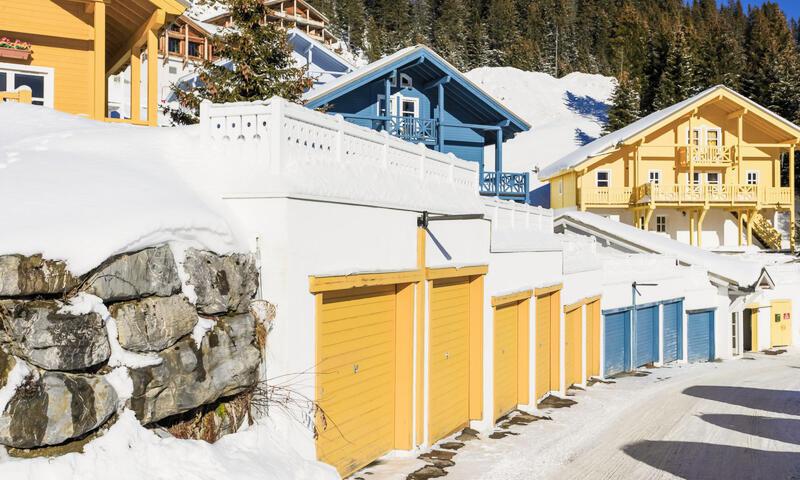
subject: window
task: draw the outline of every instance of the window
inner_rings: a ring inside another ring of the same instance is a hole
[[[693,177],[693,181],[690,183],[693,185],[700,185],[701,183],[701,173],[699,172],[694,172]],[[688,173],[687,175],[687,183],[689,183]]]
[[[32,103],[35,105],[53,107],[53,94],[52,69],[45,67],[38,67],[4,64],[0,64],[0,91],[13,91],[25,86],[31,89],[32,97]]]
[[[720,173],[718,172],[708,172],[706,175],[706,183],[710,185],[719,185],[720,183]]]
[[[400,102],[401,108],[400,112],[400,116],[405,117],[410,117],[414,118],[418,117],[418,99],[412,98],[400,97],[401,101]]]
[[[596,186],[600,188],[605,188],[610,186],[610,171],[596,171]]]
[[[387,116],[385,109],[385,95],[378,95],[377,100],[377,115],[381,117]],[[394,115],[396,111],[395,101],[396,99],[393,95],[390,99],[390,113],[387,115]]]
[[[687,145],[691,145],[700,146],[702,141],[702,133],[703,133],[701,128],[692,128],[692,133],[690,136],[690,132],[687,128]]]
[[[643,230],[646,228],[645,222],[645,218],[644,216],[640,216],[639,219],[639,228]]]
[[[661,172],[660,170],[650,170],[648,176],[649,174],[649,182],[656,185],[660,184],[660,180]]]
[[[716,128],[711,128],[706,131],[706,145],[713,147],[718,147],[722,145],[721,130]]]
[[[657,215],[656,218],[656,232],[662,233],[666,233],[667,223],[667,217],[664,215]]]
[[[746,174],[746,179],[747,185],[758,185],[759,175],[757,171],[748,171]]]
[[[169,73],[172,74],[176,74],[178,73],[177,69],[178,68],[174,66],[170,66],[169,69]]]
[[[176,38],[168,38],[168,52],[176,54],[180,54],[181,49],[180,48],[181,40]]]
[[[188,45],[188,55],[192,57],[200,57],[201,55],[202,50],[202,46],[200,43],[196,42],[189,42]]]
[[[415,117],[413,118],[419,117],[419,99],[412,97],[405,97],[398,95],[390,96],[390,115],[392,116]],[[377,104],[377,112],[378,116],[386,116],[385,107],[385,95],[378,95]]]

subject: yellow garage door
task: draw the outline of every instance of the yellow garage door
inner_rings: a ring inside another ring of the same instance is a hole
[[[595,300],[586,304],[586,371],[587,379],[593,377],[600,375],[600,300]]]
[[[537,294],[536,303],[536,389],[535,389],[537,400],[542,398],[549,392],[560,388],[560,299],[560,291],[557,290],[549,293]]]
[[[520,302],[514,302],[509,304],[497,306],[495,310],[494,323],[494,419],[499,418],[515,408],[518,403],[518,354],[518,346],[519,340],[518,323]]]
[[[565,382],[567,387],[576,384],[582,383],[582,350],[581,346],[582,342],[582,310],[581,305],[570,309],[565,315]]]
[[[433,280],[430,298],[429,377],[429,442],[433,443],[467,425],[469,420],[469,277]]]
[[[323,293],[318,307],[318,365],[317,369],[318,403],[325,418],[318,418],[317,450],[319,459],[336,467],[340,474],[346,476],[394,448],[395,343],[396,286],[363,287]]]
[[[786,346],[791,345],[792,341],[791,312],[791,301],[785,300],[777,300],[771,302],[771,338],[772,346]]]

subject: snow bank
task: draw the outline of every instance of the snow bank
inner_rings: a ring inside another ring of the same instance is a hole
[[[0,206],[0,223],[4,226],[0,241],[0,254],[43,254],[45,258],[65,260],[73,274],[84,274],[110,256],[168,242],[177,242],[223,254],[243,249],[225,218],[223,204],[201,187],[193,187],[181,171],[197,168],[193,162],[202,148],[198,128],[158,129],[102,123],[34,106],[8,103],[0,105]]]
[[[168,480],[179,478],[183,480],[254,479],[266,480],[273,479],[339,479],[333,468],[317,462],[305,461],[283,441],[286,419],[267,419],[240,432],[226,436],[213,445],[203,441],[162,438],[139,424],[132,411],[124,410],[117,421],[106,434],[86,445],[83,453],[72,453],[56,458],[17,459],[0,457],[0,478],[16,479],[59,480],[72,479],[91,480],[96,479],[139,480],[143,479]]]
[[[605,119],[609,100],[614,88],[614,78],[582,73],[573,73],[558,79],[545,73],[524,71],[509,67],[482,67],[468,72],[466,76],[533,126],[530,131],[519,134],[504,144],[504,170],[522,172],[531,171],[535,166],[544,167],[599,136]],[[485,150],[486,164],[493,170],[494,151],[492,147]],[[532,176],[532,189],[541,184]]]

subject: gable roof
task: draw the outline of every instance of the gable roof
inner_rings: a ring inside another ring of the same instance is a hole
[[[683,101],[666,108],[650,114],[635,122],[612,133],[591,142],[565,156],[540,170],[539,179],[544,181],[578,167],[594,157],[609,153],[622,144],[636,140],[653,127],[680,117],[685,114],[699,103],[714,99],[720,96],[727,97],[735,102],[747,105],[749,112],[756,113],[787,130],[792,135],[800,137],[800,127],[724,85],[717,85]]]
[[[317,108],[345,94],[384,76],[392,71],[406,67],[415,62],[420,62],[440,72],[444,76],[450,76],[451,81],[445,85],[455,96],[465,101],[477,98],[485,105],[481,108],[485,114],[508,120],[510,125],[503,130],[511,134],[529,130],[531,126],[519,116],[515,114],[467,78],[456,68],[428,47],[422,44],[402,49],[367,65],[362,68],[319,87],[311,90],[303,96],[307,108]],[[452,87],[453,82],[458,85],[458,90]]]
[[[292,28],[288,30],[287,35],[290,43],[306,43],[307,48],[312,48],[326,57],[331,62],[343,70],[348,72],[352,71],[354,67],[352,63],[336,53],[330,48],[308,35],[298,28]],[[301,39],[303,42],[297,42],[296,39]]]
[[[761,277],[765,267],[760,263],[723,255],[709,251],[674,240],[666,236],[634,227],[590,212],[570,211],[561,214],[553,223],[557,226],[569,226],[574,229],[610,242],[632,252],[643,253],[656,253],[673,257],[682,264],[701,267],[711,275],[727,283],[731,283],[743,288],[751,288]]]

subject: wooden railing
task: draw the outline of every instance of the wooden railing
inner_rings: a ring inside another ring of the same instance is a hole
[[[0,91],[0,103],[5,102],[11,102],[28,104],[32,104],[32,92],[30,88],[26,87],[22,87],[15,91]]]
[[[486,196],[498,196],[503,199],[526,200],[528,196],[530,182],[529,173],[500,172],[499,177],[497,172],[490,172],[482,171],[480,174],[480,194]]]
[[[697,205],[703,204],[712,205],[755,205],[788,207],[791,203],[791,190],[786,187],[766,187],[755,185],[660,185],[649,183],[640,185],[633,189],[627,187],[605,188],[584,188],[581,193],[583,202],[586,206],[626,206],[632,203],[642,204]]]
[[[764,243],[766,247],[775,250],[780,250],[782,247],[782,235],[771,223],[771,222],[758,212],[755,212],[751,218],[747,218],[747,222],[752,222],[753,233]]]
[[[721,166],[729,164],[735,156],[733,152],[735,147],[725,146],[687,146],[681,148],[682,154],[682,160],[684,165],[688,165],[690,158],[695,166]]]
[[[633,188],[628,187],[596,187],[582,190],[582,201],[588,206],[628,206],[632,201]]]

